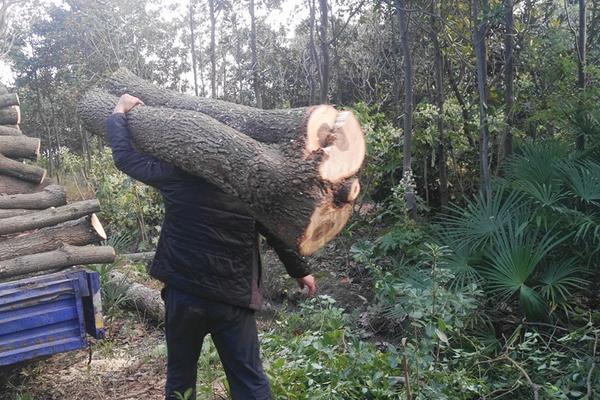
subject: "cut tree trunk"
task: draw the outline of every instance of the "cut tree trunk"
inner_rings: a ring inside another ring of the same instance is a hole
[[[98,200],[93,199],[76,202],[60,207],[48,209],[34,213],[4,219],[0,220],[0,235],[15,233],[46,227],[82,217],[100,211],[100,206]]]
[[[22,163],[23,162],[15,161],[0,154],[0,174],[7,175],[33,183],[38,184],[42,183],[46,175],[46,170],[42,168]]]
[[[0,94],[0,108],[3,108],[11,106],[19,106],[20,104],[19,98],[17,94],[15,93],[9,93],[5,94]]]
[[[20,136],[22,135],[22,131],[15,125],[3,125],[5,126],[0,126],[0,136]]]
[[[28,255],[6,260],[0,262],[0,279],[11,278],[18,276],[36,274],[42,272],[50,272],[77,265],[91,264],[110,263],[114,262],[115,254],[113,247],[103,246],[78,246],[64,245],[60,248],[53,251]]]
[[[342,167],[329,162],[337,159],[323,149],[314,150],[307,158],[290,156],[281,151],[278,146],[261,143],[202,113],[183,109],[172,109],[144,106],[135,108],[128,113],[128,123],[135,144],[143,152],[153,155],[190,173],[201,177],[245,202],[250,213],[266,227],[271,233],[303,255],[310,255],[334,237],[344,226],[352,212],[352,204],[347,202],[342,204],[335,203],[340,197],[337,192],[346,179],[354,174],[358,168],[348,168],[345,162],[341,162]],[[112,111],[118,99],[99,90],[91,90],[80,100],[78,112],[88,128],[97,133],[104,131],[106,118]],[[360,127],[354,118],[346,118],[352,124],[341,124],[344,148],[351,148],[356,144],[345,139],[351,137],[361,138],[356,150],[360,153],[365,146]],[[308,130],[317,142],[320,127],[329,125],[325,115],[320,123],[312,113],[309,119],[310,126],[296,129]],[[291,122],[300,123],[304,120],[296,116],[280,126],[292,131]],[[341,178],[331,182],[332,173]]]
[[[34,193],[44,189],[47,185],[47,182],[45,181],[40,184],[33,183],[24,181],[13,177],[4,175],[0,175],[0,194],[8,195],[17,194],[30,193]]]
[[[94,214],[72,221],[57,225],[37,230],[30,233],[5,240],[0,242],[0,261],[32,254],[40,253],[58,249],[64,244],[79,246],[98,243],[106,239],[106,234],[100,222]]]
[[[39,158],[41,142],[39,138],[33,138],[22,135],[18,136],[0,136],[0,154],[10,158],[24,158],[33,160],[37,160]]]
[[[120,293],[123,293],[125,300],[125,305],[129,308],[134,309],[144,316],[158,323],[163,323],[165,312],[164,303],[158,290],[152,289],[140,284],[127,279],[125,275],[116,271],[112,271],[109,275],[109,284],[115,286]]]
[[[11,106],[6,108],[0,109],[0,125],[16,125],[20,124],[20,110],[19,106]]]
[[[67,201],[65,188],[60,185],[49,185],[42,191],[36,193],[26,194],[0,195],[0,208],[5,209],[33,209],[38,210],[65,205]]]
[[[37,210],[25,209],[0,209],[0,219],[8,218],[32,213],[37,212]]]
[[[332,182],[338,182],[357,173],[363,162],[366,149],[363,134],[358,122],[352,112],[338,112],[333,106],[321,105],[312,107],[278,110],[264,110],[213,99],[192,96],[161,88],[142,79],[125,69],[119,69],[106,81],[106,87],[112,94],[119,95],[127,93],[140,98],[147,105],[197,111],[207,115],[232,128],[262,143],[279,144],[283,152],[288,156],[299,155],[304,159],[308,158],[316,151],[321,151],[328,156],[320,167],[323,178]]]

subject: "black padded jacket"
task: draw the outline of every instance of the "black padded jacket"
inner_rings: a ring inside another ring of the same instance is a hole
[[[107,134],[116,167],[133,178],[156,188],[160,191],[164,202],[165,214],[154,259],[150,268],[150,274],[166,284],[200,297],[248,308],[259,309],[262,301],[260,292],[261,268],[258,240],[259,233],[265,236],[268,244],[274,248],[290,276],[298,278],[308,275],[309,271],[305,260],[270,234],[245,211],[245,207],[235,198],[223,192],[215,186],[172,165],[138,152],[133,148],[125,114],[115,112],[107,120]]]

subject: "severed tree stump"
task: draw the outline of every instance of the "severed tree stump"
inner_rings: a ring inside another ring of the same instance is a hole
[[[187,109],[143,106],[134,108],[128,115],[128,121],[134,142],[141,151],[150,154],[203,178],[245,202],[250,213],[274,235],[303,255],[310,255],[338,234],[345,225],[352,212],[352,204],[360,189],[356,174],[364,157],[364,139],[358,123],[350,113],[336,123],[337,110],[333,116],[329,106],[281,112],[272,118],[270,123],[294,136],[293,142],[287,139],[270,143],[257,140],[203,113]],[[104,133],[105,121],[119,99],[99,89],[88,91],[79,103],[78,113],[88,128],[96,133]],[[247,115],[247,119],[265,118],[259,114]],[[344,151],[331,148],[333,144]]]

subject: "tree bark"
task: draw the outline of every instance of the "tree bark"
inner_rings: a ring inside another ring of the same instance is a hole
[[[39,138],[33,138],[22,135],[20,136],[0,136],[0,154],[10,158],[24,158],[33,160],[37,160],[39,158],[41,142]]]
[[[299,154],[304,158],[310,157],[313,152],[322,149],[328,156],[321,169],[339,168],[338,172],[331,171],[325,179],[333,181],[344,179],[355,174],[362,164],[366,149],[363,135],[357,120],[350,112],[339,112],[331,106],[325,105],[301,108],[277,110],[264,110],[222,101],[191,96],[160,88],[138,77],[125,69],[118,69],[104,84],[111,93],[118,95],[128,93],[142,99],[146,105],[198,111],[260,142],[279,145],[279,149],[289,156],[295,156]]]
[[[339,179],[329,179],[348,175],[336,163],[335,153],[319,148],[304,159],[286,155],[277,148],[254,140],[204,114],[189,110],[158,108],[144,106],[133,109],[128,115],[128,124],[135,144],[143,152],[153,155],[190,173],[201,177],[241,200],[248,206],[249,212],[271,232],[290,247],[296,249],[303,255],[311,254],[335,236],[345,224],[351,212],[352,205],[348,202],[339,207],[335,202],[337,185],[356,172]],[[88,127],[95,132],[103,132],[106,118],[112,111],[118,98],[93,89],[79,103],[79,114]],[[357,122],[355,126],[341,125],[337,131],[340,137],[352,137],[353,133],[341,132],[348,130],[361,130]],[[308,127],[309,137],[316,138],[323,121]],[[354,146],[353,142],[343,141],[346,147]],[[285,126],[298,118],[279,123]]]
[[[140,284],[127,279],[125,275],[116,271],[111,271],[109,275],[109,284],[115,286],[119,292],[123,293],[126,307],[137,311],[145,317],[159,323],[163,323],[165,312],[164,303],[158,290],[152,289]]]
[[[61,248],[53,251],[23,256],[11,259],[0,261],[0,279],[12,278],[18,276],[34,274],[58,270],[77,265],[90,264],[97,264],[112,263],[115,257],[115,253],[113,247],[103,246],[79,246],[63,245]]]
[[[211,94],[212,98],[217,98],[216,73],[216,19],[215,0],[208,0],[209,13],[210,19],[210,55],[211,71],[210,75],[211,83]]]
[[[126,260],[126,261],[134,263],[145,263],[150,261],[154,258],[155,254],[155,252],[143,252],[141,253],[132,253],[120,254],[117,256],[122,257]]]
[[[402,0],[396,0],[396,10],[398,17],[398,22],[403,55],[404,75],[404,106],[403,129],[403,179],[405,182],[405,197],[408,214],[411,219],[415,219],[417,215],[417,208],[415,195],[410,184],[413,180],[412,173],[412,129],[413,97],[413,67],[408,23],[407,6],[406,1]]]
[[[35,212],[38,210],[26,209],[0,209],[0,219],[8,218],[21,215],[30,214]]]
[[[29,193],[34,193],[44,189],[43,188],[47,186],[46,181],[40,184],[36,184],[29,182],[16,178],[10,176],[0,175],[0,194],[7,195]]]
[[[328,4],[327,0],[319,0],[320,16],[320,23],[319,27],[320,33],[320,45],[321,55],[320,62],[321,60],[320,69],[321,82],[320,91],[320,103],[324,104],[328,103],[329,75],[330,62],[329,47],[329,43],[327,37],[328,15]]]
[[[510,157],[513,151],[513,137],[512,133],[513,117],[513,109],[514,99],[513,95],[514,67],[514,38],[515,34],[514,27],[514,0],[504,0],[505,14],[505,64],[504,68],[505,92],[505,113],[504,117],[506,126],[503,146],[504,150],[503,158]]]
[[[20,104],[19,98],[17,94],[15,93],[9,93],[5,94],[0,94],[0,108],[5,108],[11,106],[19,106]]]
[[[579,24],[577,41],[578,73],[578,87],[580,91],[580,96],[583,97],[585,93],[586,85],[586,60],[587,32],[586,9],[586,0],[579,0]],[[580,132],[576,138],[576,149],[582,152],[585,148],[585,135]]]
[[[79,246],[98,243],[107,238],[103,228],[95,214],[91,215],[75,220],[37,230],[27,234],[4,240],[0,242],[0,261],[32,254],[47,252],[58,249],[64,244]]]
[[[430,36],[433,44],[434,58],[435,97],[437,111],[436,120],[439,138],[438,153],[438,165],[440,181],[440,203],[441,207],[447,206],[449,198],[448,193],[448,181],[446,145],[447,139],[444,127],[444,93],[443,70],[443,59],[442,52],[439,41],[439,33],[441,22],[437,18],[442,18],[440,12],[438,4],[436,0],[432,0],[431,6],[432,10],[432,14],[431,21],[432,27]]]
[[[11,106],[1,109],[0,110],[0,125],[16,125],[20,124],[20,110],[19,106]]]
[[[46,169],[41,168],[10,159],[0,154],[0,173],[9,176],[27,181],[33,183],[38,184],[42,183],[46,175]]]
[[[481,181],[480,185],[483,193],[489,196],[491,189],[491,184],[489,172],[488,143],[489,138],[487,112],[487,67],[485,38],[487,30],[487,16],[480,16],[480,10],[479,0],[472,0],[471,4],[472,10],[472,22],[473,26],[472,37],[473,47],[476,59],[479,100],[479,137],[480,159],[480,177]]]
[[[0,235],[4,235],[42,228],[82,217],[100,211],[100,206],[98,200],[93,199],[76,202],[63,206],[44,210],[29,214],[7,218],[0,220]]]
[[[256,24],[255,15],[255,4],[254,0],[249,0],[250,25],[251,29],[250,41],[251,55],[252,68],[253,80],[253,86],[255,95],[256,105],[257,108],[263,108],[261,84],[262,86],[260,75],[260,67],[258,59],[257,42]]]
[[[18,136],[22,135],[22,133],[20,129],[15,125],[10,125],[6,126],[0,126],[0,136]]]
[[[199,95],[197,75],[196,53],[195,42],[194,22],[193,15],[194,17],[193,6],[193,0],[189,0],[189,13],[190,35],[191,52],[192,64],[193,76],[195,96]]]
[[[5,209],[34,209],[38,210],[65,205],[67,201],[65,188],[60,185],[49,185],[41,191],[36,193],[7,195],[0,195],[0,208]]]

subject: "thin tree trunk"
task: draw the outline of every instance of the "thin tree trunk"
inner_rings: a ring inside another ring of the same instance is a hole
[[[432,0],[431,6],[432,10],[431,25],[432,23],[431,38],[433,44],[434,56],[435,97],[437,111],[436,120],[439,138],[438,155],[437,159],[439,172],[440,184],[440,206],[445,207],[448,203],[449,198],[448,193],[448,182],[447,159],[446,145],[447,139],[444,127],[444,94],[443,71],[443,58],[439,40],[439,30],[442,22],[437,19],[442,17],[436,0]]]
[[[328,12],[328,4],[327,0],[319,0],[320,8],[320,43],[321,57],[320,74],[321,78],[320,95],[320,103],[325,105],[328,101],[329,73],[330,64],[329,45],[327,38]]]
[[[193,76],[195,95],[197,96],[199,95],[197,74],[196,53],[195,43],[194,20],[193,0],[189,0],[189,13],[190,35],[191,52],[192,64]]]
[[[513,151],[513,138],[512,134],[513,116],[513,106],[514,102],[513,93],[514,67],[514,38],[515,34],[514,27],[514,4],[513,0],[505,0],[504,4],[505,10],[505,69],[504,73],[505,79],[505,133],[503,146],[504,150],[504,158],[509,157]]]
[[[487,30],[487,17],[484,15],[480,15],[480,7],[479,0],[471,0],[473,30],[472,34],[473,48],[475,54],[477,69],[477,76],[479,99],[479,137],[480,159],[480,187],[484,194],[490,196],[491,184],[489,170],[488,143],[489,139],[487,113],[487,67],[485,38]]]
[[[256,22],[255,17],[255,4],[254,0],[249,0],[250,25],[251,25],[250,45],[251,49],[252,70],[253,78],[253,84],[255,96],[256,108],[263,108],[261,86],[260,71],[260,67],[258,59],[257,44]]]
[[[471,117],[465,100],[459,89],[454,77],[454,73],[451,66],[450,62],[448,58],[446,58],[445,62],[448,79],[449,84],[456,99],[461,109],[463,132],[468,141],[470,146],[476,151],[477,147],[469,126],[469,122]]]
[[[586,85],[586,48],[587,40],[586,1],[584,0],[579,0],[579,30],[577,44],[578,66],[578,87],[580,91],[580,96],[583,97],[585,93]],[[576,139],[576,150],[583,151],[585,147],[585,137],[583,133],[580,133]]]
[[[396,8],[402,48],[403,54],[404,78],[404,107],[403,130],[403,180],[405,184],[405,199],[409,217],[415,219],[417,214],[416,199],[412,186],[413,179],[412,172],[412,124],[413,102],[413,69],[410,38],[409,33],[407,9],[407,5],[405,0],[396,0]]]
[[[209,11],[210,19],[210,52],[211,72],[210,76],[211,82],[211,97],[216,99],[217,95],[216,72],[216,19],[215,0],[208,0]]]
[[[319,66],[320,64],[315,41],[314,37],[315,27],[315,0],[308,0],[309,10],[309,22],[310,26],[309,45],[310,49],[309,50],[311,56],[312,64],[313,69],[317,67],[320,86],[322,86],[321,70]],[[309,105],[315,104],[315,86],[316,88],[314,77],[312,73],[312,67],[310,72],[309,70]]]

